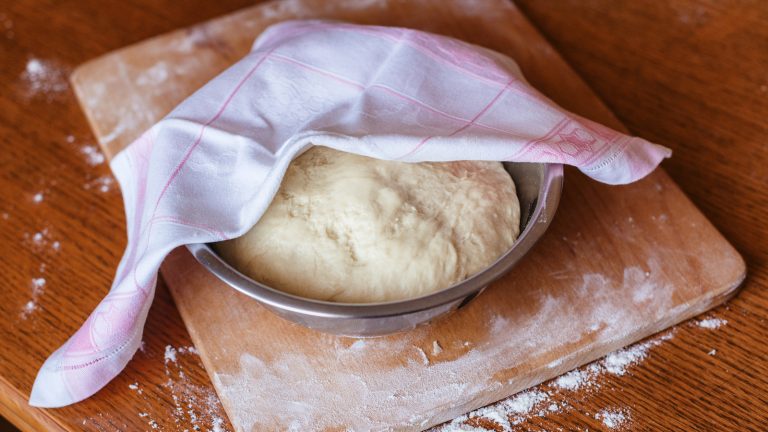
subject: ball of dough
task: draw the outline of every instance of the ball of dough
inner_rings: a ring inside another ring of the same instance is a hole
[[[498,162],[466,161],[439,163],[410,163],[379,160],[316,146],[307,151],[292,162],[272,203],[257,224],[243,236],[217,244],[216,249],[223,258],[246,275],[269,286],[302,297],[344,303],[373,303],[415,298],[446,288],[487,267],[510,248],[519,233],[519,204],[511,177]]]

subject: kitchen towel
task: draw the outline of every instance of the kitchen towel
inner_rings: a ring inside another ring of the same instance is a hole
[[[615,131],[560,108],[529,85],[512,59],[490,50],[445,37],[409,29],[357,25],[323,21],[289,21],[271,26],[257,39],[250,53],[192,95],[113,159],[110,165],[123,190],[129,241],[110,291],[79,330],[49,357],[39,372],[30,395],[31,406],[59,407],[85,399],[99,390],[121,371],[139,347],[160,264],[171,250],[185,244],[220,241],[240,236],[257,222],[271,201],[292,158],[311,145],[321,145],[376,158],[411,162],[428,161],[479,160],[559,163],[573,165],[595,180],[612,184],[630,183],[647,175],[670,153],[669,149]]]

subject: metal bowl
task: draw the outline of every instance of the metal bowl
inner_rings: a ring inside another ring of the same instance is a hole
[[[479,294],[491,283],[509,272],[540,238],[550,224],[559,202],[563,179],[563,166],[558,164],[524,163],[505,163],[504,166],[515,182],[521,211],[521,234],[510,249],[486,269],[445,289],[421,297],[393,302],[360,304],[338,303],[303,298],[277,290],[247,277],[228,264],[207,244],[191,244],[186,247],[202,265],[223,281],[242,293],[257,300],[271,310],[286,319],[320,331],[346,336],[365,337],[379,336],[411,329],[463,306]]]

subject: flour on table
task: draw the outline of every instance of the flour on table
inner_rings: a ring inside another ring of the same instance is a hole
[[[35,204],[39,204],[40,203],[44,200],[44,196],[43,192],[38,192],[33,196],[32,200]]]
[[[33,313],[39,309],[38,302],[40,298],[43,294],[46,283],[46,278],[38,277],[31,280],[31,288],[32,294],[31,299],[23,306],[20,315],[21,320],[25,320]]]
[[[30,314],[37,310],[38,307],[35,301],[31,300],[25,304],[21,315],[22,319],[26,319]]]
[[[48,228],[44,228],[44,229],[38,232],[34,233],[31,237],[32,242],[37,246],[42,246],[47,240],[47,239],[49,232]],[[28,233],[26,236],[29,237]]]
[[[628,420],[628,416],[625,412],[621,410],[610,409],[606,409],[599,412],[595,415],[595,418],[602,421],[603,425],[610,429],[614,429],[619,428],[625,425]]]
[[[215,392],[208,387],[204,387],[191,382],[184,372],[184,364],[191,361],[200,362],[199,356],[196,349],[192,346],[185,346],[175,347],[171,345],[166,345],[164,353],[163,362],[167,379],[163,386],[170,394],[173,404],[170,408],[170,417],[177,424],[188,422],[194,431],[210,430],[221,432],[228,431],[224,426],[223,409]]]
[[[67,76],[67,70],[54,61],[31,57],[27,62],[24,70],[21,75],[21,79],[27,97],[43,96],[50,101],[68,89]]]
[[[727,320],[718,318],[709,318],[707,319],[703,319],[697,322],[697,325],[702,328],[709,329],[717,329],[724,325],[725,325],[729,322]]]
[[[653,345],[647,342],[631,346],[612,353],[605,357],[604,362],[605,369],[612,374],[621,376],[625,374],[629,366],[636,364],[647,357],[649,349]]]
[[[707,353],[710,356],[715,356],[717,352],[717,350],[715,349],[713,349]]]
[[[177,358],[176,355],[177,351],[173,346],[169,345],[168,344],[165,348],[165,350],[164,359],[167,364],[170,360],[172,362],[176,362]]]
[[[574,390],[578,389],[588,378],[586,371],[574,370],[563,375],[559,377],[555,380],[554,384],[561,389]]]
[[[110,191],[114,183],[114,179],[109,175],[104,175],[93,180],[87,183],[83,186],[87,191],[92,189],[97,190],[103,193],[106,193]]]
[[[103,164],[105,161],[105,157],[103,153],[94,145],[83,145],[80,150],[83,155],[85,155],[87,163],[92,166]]]

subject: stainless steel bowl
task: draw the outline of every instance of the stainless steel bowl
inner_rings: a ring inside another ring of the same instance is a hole
[[[200,263],[223,281],[242,293],[259,301],[266,307],[286,319],[320,331],[346,336],[369,337],[389,334],[413,328],[463,306],[479,294],[491,283],[507,273],[531,248],[539,239],[550,224],[559,202],[563,179],[563,166],[558,164],[520,163],[504,163],[505,168],[511,175],[516,185],[521,211],[521,234],[512,247],[489,267],[467,279],[435,293],[413,299],[382,303],[354,304],[336,303],[303,298],[280,291],[253,280],[229,265],[207,244],[194,244],[186,246]]]

